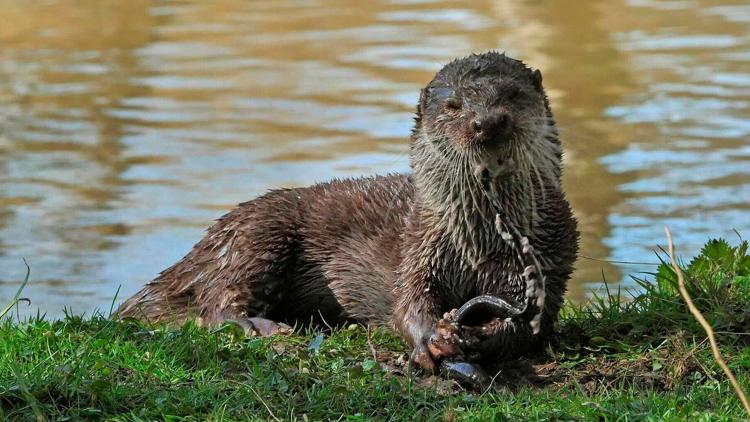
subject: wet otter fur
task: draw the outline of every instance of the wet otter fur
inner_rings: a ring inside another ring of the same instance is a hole
[[[303,188],[275,190],[241,205],[218,220],[188,254],[120,306],[118,315],[172,323],[194,318],[208,326],[232,319],[250,331],[268,334],[297,321],[324,320],[329,324],[349,321],[395,328],[414,349],[412,361],[426,370],[434,370],[436,361],[457,351],[430,347],[438,322],[446,312],[481,294],[495,295],[520,303],[526,302],[525,264],[498,228],[498,221],[529,240],[544,276],[543,307],[534,311],[541,317],[534,328],[527,320],[510,318],[503,322],[498,359],[519,355],[539,346],[552,330],[578,250],[576,222],[561,187],[561,145],[539,71],[530,69],[521,62],[494,51],[452,61],[440,70],[420,95],[410,146],[411,174],[330,181]]]

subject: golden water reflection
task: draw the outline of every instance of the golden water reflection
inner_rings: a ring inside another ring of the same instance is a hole
[[[288,1],[49,1],[0,0],[0,300],[13,294],[24,274],[21,256],[32,263],[32,283],[25,293],[41,310],[57,316],[65,305],[78,312],[107,307],[120,283],[124,297],[186,252],[212,220],[235,204],[273,187],[304,185],[336,177],[407,170],[407,139],[418,91],[447,60],[473,52],[501,49],[542,69],[567,151],[565,185],[581,224],[583,255],[617,261],[651,262],[665,223],[671,224],[684,255],[692,253],[710,236],[732,236],[732,229],[749,232],[750,162],[750,7],[742,1],[692,1],[610,0],[597,2],[541,1]],[[627,274],[653,270],[649,265],[610,264],[582,258],[570,287],[570,298],[581,301],[605,279],[629,285]]]

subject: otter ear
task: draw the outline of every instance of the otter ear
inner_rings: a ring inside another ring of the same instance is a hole
[[[535,69],[537,70],[532,71],[531,76],[532,81],[537,90],[542,91],[542,75],[540,71],[541,70]]]

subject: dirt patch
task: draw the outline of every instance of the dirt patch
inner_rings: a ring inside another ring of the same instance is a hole
[[[494,380],[491,389],[513,391],[523,388],[540,388],[556,390],[577,386],[590,394],[614,388],[646,389],[660,391],[668,391],[685,382],[701,382],[711,377],[711,371],[704,367],[694,355],[706,345],[700,344],[697,348],[689,347],[682,335],[678,333],[664,341],[660,347],[638,353],[630,352],[608,353],[602,350],[577,353],[567,357],[563,354],[557,357],[548,355],[513,360],[483,367]],[[476,391],[475,387],[460,384],[453,380],[446,380],[439,376],[420,374],[409,369],[407,354],[382,351],[379,355],[379,361],[383,369],[393,376],[404,377],[412,376],[419,385],[436,387],[439,393],[451,394],[460,391]]]

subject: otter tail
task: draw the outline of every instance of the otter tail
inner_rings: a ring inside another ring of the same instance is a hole
[[[184,323],[186,320],[195,317],[190,313],[191,305],[190,295],[184,294],[169,294],[173,292],[166,292],[162,282],[157,279],[149,283],[142,289],[119,306],[115,314],[115,318],[133,318],[151,323],[162,323],[178,325]]]

